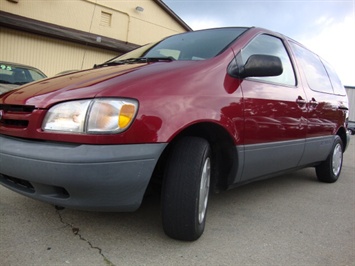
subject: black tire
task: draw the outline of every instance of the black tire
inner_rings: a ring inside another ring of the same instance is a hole
[[[163,229],[168,236],[175,239],[187,241],[193,241],[199,238],[203,233],[205,226],[206,216],[211,178],[211,151],[209,143],[204,139],[196,137],[185,137],[177,142],[173,148],[167,163],[164,178],[162,194],[162,217]]]
[[[320,165],[316,166],[316,174],[319,181],[329,183],[333,183],[337,181],[340,175],[342,167],[343,159],[343,143],[340,137],[339,136],[335,136],[334,142],[331,150],[330,153],[325,161],[323,161]]]

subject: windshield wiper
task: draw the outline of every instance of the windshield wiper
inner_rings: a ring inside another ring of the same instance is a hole
[[[175,61],[176,59],[170,56],[168,57],[146,57],[138,58],[141,60],[148,63],[149,62],[168,62]]]
[[[120,65],[127,64],[143,63],[156,62],[170,62],[176,60],[172,57],[141,57],[139,58],[131,58],[123,60],[112,61],[106,62],[102,64],[94,65],[94,68],[98,68],[108,66]]]
[[[129,64],[136,63],[137,58],[132,58],[123,60],[110,61],[100,64],[96,64],[95,63],[94,68],[98,68],[108,66],[121,65],[125,64]]]

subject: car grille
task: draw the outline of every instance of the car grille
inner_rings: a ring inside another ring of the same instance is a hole
[[[10,112],[25,113],[31,113],[35,108],[35,106],[19,105],[10,105],[0,104],[0,110],[2,110],[6,112]]]
[[[0,104],[0,110],[2,114],[0,118],[0,126],[16,128],[27,128],[29,123],[28,119],[31,113],[35,110],[35,106],[21,105],[10,105]]]

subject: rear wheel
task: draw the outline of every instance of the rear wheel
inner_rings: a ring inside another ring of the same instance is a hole
[[[209,143],[204,139],[196,137],[186,137],[177,142],[172,150],[171,155],[168,161],[163,183],[162,200],[162,213],[163,227],[166,234],[175,239],[190,241],[198,239],[203,233],[205,226],[207,208],[210,188],[211,172],[211,152]]]
[[[330,153],[326,160],[321,163],[320,165],[316,166],[316,171],[317,177],[319,181],[328,183],[332,183],[337,181],[340,175],[343,161],[343,144],[341,139],[339,136],[335,136],[334,142]]]

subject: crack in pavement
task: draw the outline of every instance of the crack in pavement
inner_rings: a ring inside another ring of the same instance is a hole
[[[55,206],[56,212],[58,214],[61,224],[62,222],[65,226],[69,226],[71,228],[74,235],[79,237],[79,239],[85,242],[89,245],[91,249],[96,249],[103,258],[104,262],[109,266],[115,266],[103,253],[101,248],[94,246],[93,245],[90,241],[85,238],[79,233],[80,229],[71,224],[64,221],[60,211],[64,209],[63,207]]]

